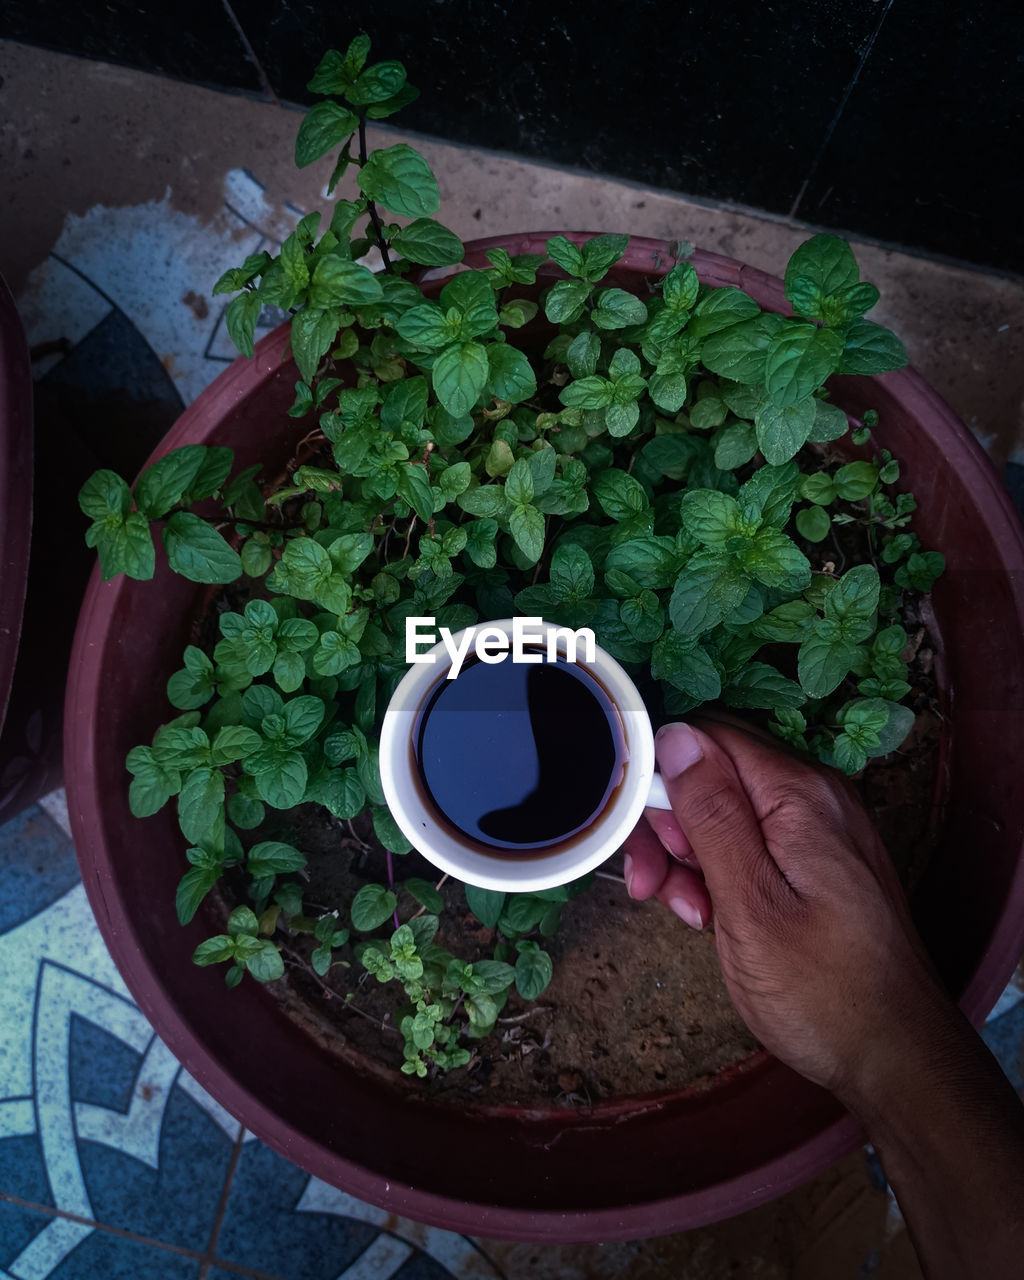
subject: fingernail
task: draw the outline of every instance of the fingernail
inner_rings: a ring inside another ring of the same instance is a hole
[[[632,898],[632,883],[634,872],[633,860],[628,853],[624,855],[623,866],[623,870],[624,878],[628,894]]]
[[[662,773],[673,778],[678,776],[702,758],[702,751],[698,738],[690,726],[680,721],[663,726],[656,735],[656,755]]]
[[[702,931],[705,922],[699,910],[685,898],[678,897],[670,899],[669,908],[682,920],[697,931]]]

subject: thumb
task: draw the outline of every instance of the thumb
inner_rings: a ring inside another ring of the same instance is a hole
[[[689,840],[711,892],[719,910],[739,888],[764,883],[764,872],[777,870],[767,850],[754,809],[731,758],[709,735],[681,721],[661,727],[656,737],[656,755],[674,815]]]

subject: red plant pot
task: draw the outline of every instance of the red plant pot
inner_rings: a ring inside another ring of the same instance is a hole
[[[764,1053],[698,1087],[602,1104],[585,1113],[511,1107],[460,1110],[431,1103],[414,1084],[403,1093],[348,1068],[285,1017],[267,990],[250,981],[233,991],[191,962],[192,950],[214,929],[200,918],[183,930],[176,921],[173,893],[185,862],[172,807],[141,824],[129,813],[124,757],[168,716],[164,682],[178,666],[203,589],[160,567],[154,584],[91,579],[72,656],[66,715],[66,769],[69,803],[83,879],[110,951],[134,996],[168,1046],[213,1095],[262,1139],[312,1174],[391,1211],[474,1234],[559,1242],[627,1239],[684,1229],[734,1214],[783,1193],[823,1169],[863,1141],[858,1126],[831,1097]],[[932,599],[945,644],[952,705],[946,820],[937,851],[912,903],[927,945],[947,983],[975,1024],[982,1020],[1008,979],[1024,945],[1024,790],[1018,766],[1024,747],[1024,537],[1002,484],[968,431],[914,372],[904,371],[875,378],[836,379],[835,398],[848,412],[880,411],[878,439],[902,461],[904,478],[921,503],[915,529],[949,561]],[[282,359],[288,331],[280,327],[257,346],[255,359],[236,361],[184,414],[157,453],[193,442],[234,447],[240,467],[261,461],[268,476],[282,468],[307,426],[286,417],[297,371]],[[692,260],[705,284],[740,286],[767,308],[787,310],[780,281],[724,257],[697,252]],[[636,238],[608,281],[638,291],[672,264],[668,243]],[[467,245],[469,266],[484,265],[483,250],[500,245],[512,253],[544,252],[545,235],[518,235]]]

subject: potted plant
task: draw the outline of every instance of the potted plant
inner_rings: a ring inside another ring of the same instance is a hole
[[[916,722],[907,699],[934,699],[942,717],[927,781],[946,823],[914,897],[926,941],[969,1015],[983,1015],[1011,970],[1021,945],[1020,807],[1008,786],[1021,718],[987,687],[995,661],[1019,690],[1022,542],[1011,508],[966,431],[909,370],[897,338],[862,317],[877,298],[842,240],[817,235],[796,252],[781,283],[724,258],[624,236],[524,235],[465,246],[436,220],[438,188],[425,162],[405,143],[368,153],[365,121],[387,117],[415,96],[399,63],[367,64],[367,40],[323,59],[309,87],[326,97],[303,118],[295,155],[301,165],[341,147],[329,187],[356,167],[356,198],[336,201],[329,227],[307,214],[276,258],[260,253],[221,279],[230,332],[244,354],[186,413],[134,485],[102,471],[81,492],[100,562],[83,609],[71,670],[67,721],[69,801],[85,883],[112,951],[142,1008],[183,1063],[256,1133],[320,1176],[379,1204],[461,1230],[535,1238],[608,1239],[696,1225],[787,1189],[855,1144],[858,1130],[829,1097],[761,1053],[748,1054],[712,1076],[590,1095],[577,1079],[558,1080],[558,1096],[518,1106],[488,1086],[488,1037],[506,1036],[551,980],[560,924],[570,924],[581,884],[539,895],[495,895],[429,880],[385,808],[376,767],[375,733],[404,664],[406,617],[430,613],[452,629],[517,611],[586,626],[640,681],[656,719],[682,715],[713,699],[762,717],[779,735],[851,774],[899,747]],[[293,311],[292,320],[253,348],[253,327],[264,303]],[[974,894],[963,900],[958,855],[966,822],[977,862]],[[368,1023],[389,1070],[369,1069],[351,1027]],[[931,606],[934,683],[921,654]],[[598,916],[603,937],[625,905]],[[358,261],[376,245],[382,271]],[[450,1080],[469,1082],[454,1104]],[[207,966],[225,963],[226,985]]]

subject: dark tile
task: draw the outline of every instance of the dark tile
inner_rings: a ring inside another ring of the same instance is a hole
[[[4,1274],[11,1263],[51,1220],[49,1215],[0,1199],[0,1274]],[[0,1188],[14,1194],[16,1189],[7,1180],[9,1172],[6,1161],[5,1149],[9,1150],[12,1143],[23,1143],[24,1139],[8,1139],[0,1143]],[[48,1190],[43,1197],[49,1199]]]
[[[1024,1093],[1024,1000],[1021,1000],[1013,1009],[985,1025],[981,1032],[983,1038],[1000,1063],[1005,1073],[1018,1094]]]
[[[797,213],[812,223],[854,229],[899,244],[923,247],[966,260],[1012,270],[1024,270],[1018,215],[1023,193],[1018,155],[1020,147],[1020,9],[1005,0],[980,0],[970,5],[937,7],[928,0],[900,0],[888,9],[880,34]]]
[[[96,1229],[84,1240],[47,1276],[47,1280],[198,1280],[201,1267],[199,1260],[122,1238]]]
[[[202,0],[180,0],[174,6],[135,0],[107,0],[101,5],[69,5],[63,0],[6,0],[0,13],[0,36],[90,58],[118,62],[214,86],[260,91],[260,80],[223,5]]]
[[[416,1253],[405,1262],[394,1274],[392,1280],[450,1280],[452,1273],[434,1259],[423,1253]]]
[[[69,1054],[70,1096],[77,1102],[85,1102],[126,1113],[129,1108],[140,1061],[139,1055],[119,1038],[73,1013],[71,1019]]]
[[[519,153],[703,196],[742,202],[786,213],[823,142],[828,123],[857,67],[860,48],[879,21],[879,5],[867,0],[827,5],[732,5],[706,0],[675,6],[657,0],[609,0],[598,9],[583,0],[569,0],[552,9],[547,0],[524,0],[507,8],[464,0],[442,5],[411,0],[383,6],[370,0],[354,0],[340,9],[312,0],[279,0],[246,7],[242,19],[247,35],[279,96],[298,102],[311,100],[304,87],[325,48],[342,48],[361,30],[372,36],[374,57],[402,60],[422,97],[397,118],[406,127],[452,140]]]
[[[101,464],[131,477],[185,409],[181,394],[155,351],[123,312],[115,308],[40,381],[40,386],[56,399],[58,412],[75,426],[77,436]]]
[[[21,1200],[51,1206],[53,1202],[39,1138],[35,1133],[30,1135],[6,1137],[0,1140],[0,1190]],[[0,1201],[0,1218],[11,1206],[6,1202]],[[11,1100],[5,1100],[5,1108],[13,1105]],[[27,1108],[31,1109],[32,1101],[27,1099]],[[34,1115],[30,1115],[30,1121],[34,1126]],[[5,1238],[0,1227],[0,1239]]]
[[[64,895],[79,879],[77,864],[72,843],[40,808],[32,806],[0,828],[0,934],[40,912]]]
[[[221,1129],[179,1089],[172,1089],[161,1128],[158,1169],[100,1142],[79,1141],[78,1150],[83,1176],[95,1218],[103,1223],[185,1248],[205,1250],[212,1232],[234,1146]]]
[[[232,1185],[227,1211],[215,1248],[218,1258],[280,1276],[287,1280],[334,1280],[370,1245],[379,1232],[376,1227],[331,1215],[293,1209],[309,1180],[309,1175],[261,1144],[254,1142],[244,1145]]]

